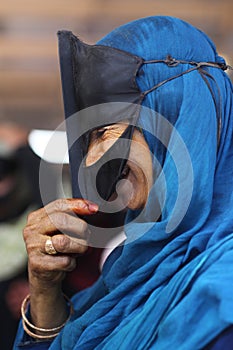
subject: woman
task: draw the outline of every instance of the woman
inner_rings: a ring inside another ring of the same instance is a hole
[[[170,347],[178,349],[230,349],[233,337],[232,295],[233,275],[231,265],[233,258],[233,228],[232,217],[233,205],[232,90],[231,82],[223,71],[227,67],[223,59],[217,55],[214,45],[203,33],[181,20],[168,17],[149,17],[125,25],[115,30],[90,49],[69,34],[70,38],[80,57],[72,61],[76,83],[79,106],[67,115],[99,103],[108,103],[119,106],[118,113],[110,112],[96,128],[91,127],[82,139],[83,153],[78,162],[85,161],[87,171],[124,139],[129,147],[120,161],[109,169],[109,178],[102,174],[106,182],[97,181],[97,189],[104,199],[109,199],[115,189],[128,208],[125,221],[126,241],[111,253],[104,265],[101,277],[92,287],[73,297],[74,312],[63,296],[60,286],[65,273],[74,268],[74,255],[85,252],[90,233],[86,222],[98,212],[99,206],[85,199],[59,200],[31,214],[24,232],[29,259],[30,310],[23,304],[24,329],[20,326],[14,348],[41,349],[165,349]],[[74,147],[70,154],[74,193],[87,193],[89,199],[96,198],[89,181],[86,188],[83,178],[87,173],[81,174],[79,188],[75,189],[77,178]],[[118,114],[133,101],[133,106],[143,107]],[[99,90],[91,89],[99,82]],[[116,185],[116,180],[121,180],[120,185]],[[113,171],[115,176],[109,180]],[[85,66],[87,58],[89,65]]]

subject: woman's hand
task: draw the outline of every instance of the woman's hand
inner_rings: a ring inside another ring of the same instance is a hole
[[[49,204],[43,208],[29,214],[27,224],[24,230],[24,238],[28,254],[29,270],[32,277],[37,278],[41,281],[40,283],[50,284],[58,283],[63,277],[64,273],[74,269],[77,254],[82,254],[87,250],[88,246],[89,231],[86,222],[79,217],[96,213],[98,209],[97,206],[87,201],[79,199],[59,199]],[[53,244],[53,245],[58,254],[54,255],[47,254],[45,250],[45,242],[50,236]]]
[[[61,289],[61,282],[65,275],[65,273],[74,269],[76,264],[76,258],[78,254],[83,254],[88,248],[88,239],[90,234],[87,224],[81,217],[85,215],[95,214],[98,210],[98,206],[84,199],[59,199],[49,204],[43,208],[31,213],[28,217],[27,225],[24,230],[24,238],[28,255],[28,262],[29,280],[31,299],[31,315],[35,324],[40,327],[53,327],[63,322],[66,317],[65,305]],[[45,250],[45,243],[48,238],[51,238],[53,246],[58,253],[54,255],[49,255]]]

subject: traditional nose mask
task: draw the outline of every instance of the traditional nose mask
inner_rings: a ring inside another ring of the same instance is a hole
[[[133,132],[138,116],[138,109],[140,105],[141,95],[136,83],[136,75],[143,61],[141,58],[110,47],[95,45],[87,45],[82,42],[70,32],[61,30],[58,34],[59,40],[59,52],[64,104],[69,150],[73,196],[79,198],[86,198],[100,204],[101,199],[108,200],[115,190],[116,183],[120,179],[129,155],[130,141],[125,145],[122,139],[131,140]],[[90,166],[85,166],[84,159],[87,153],[91,132],[97,128],[122,121],[127,120],[129,125],[120,137],[102,157],[94,164]]]

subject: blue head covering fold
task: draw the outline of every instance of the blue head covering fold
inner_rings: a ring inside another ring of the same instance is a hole
[[[127,239],[124,245],[114,250],[104,265],[102,276],[94,286],[78,294],[74,299],[76,314],[60,335],[51,345],[51,349],[160,349],[174,348],[194,350],[205,346],[233,322],[233,269],[233,155],[232,138],[233,134],[232,93],[232,85],[226,74],[219,68],[204,67],[206,82],[200,71],[196,70],[168,82],[146,96],[143,101],[143,107],[139,120],[153,157],[154,173],[154,182],[146,207],[140,214],[138,219],[134,211],[128,211],[125,228]],[[164,59],[169,55],[179,60],[202,62],[225,62],[218,55],[214,45],[206,35],[189,24],[175,18],[159,16],[140,19],[118,28],[101,40],[99,44],[114,47],[139,56],[146,60]],[[189,64],[180,64],[175,67],[168,67],[165,63],[143,64],[136,81],[142,92],[165,80],[190,68]],[[159,206],[161,218],[156,219]],[[220,139],[218,139],[218,130],[220,126]]]

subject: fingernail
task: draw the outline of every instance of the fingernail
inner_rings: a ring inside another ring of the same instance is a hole
[[[97,212],[98,210],[98,205],[94,203],[90,202],[88,202],[87,205],[88,205],[88,209],[92,212]]]

